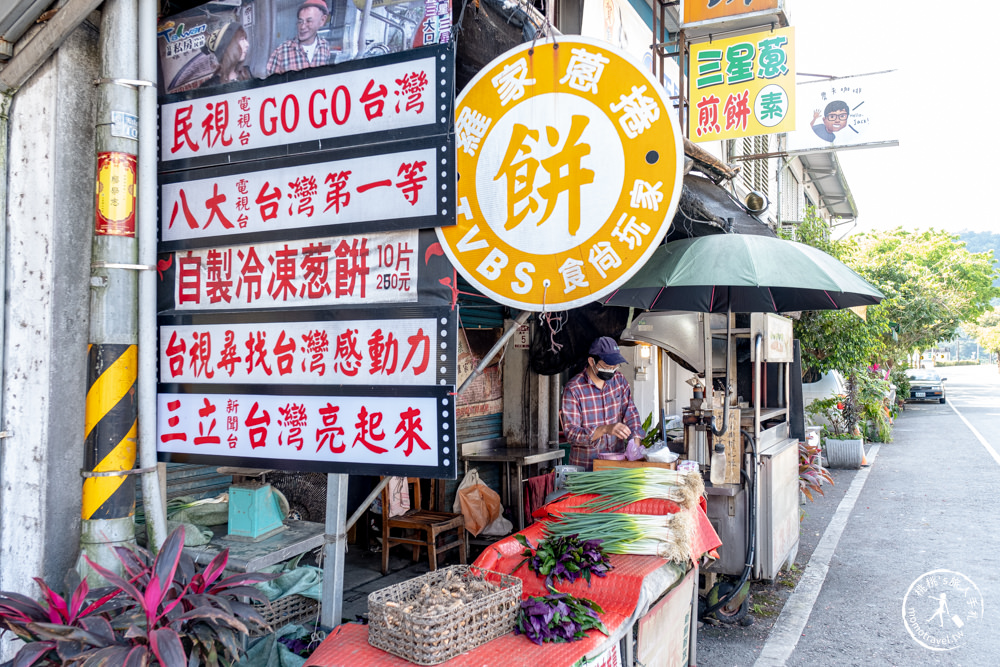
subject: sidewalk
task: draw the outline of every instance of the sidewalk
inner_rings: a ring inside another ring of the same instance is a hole
[[[699,627],[697,653],[699,665],[711,666],[734,665],[752,665],[760,653],[786,601],[793,591],[821,537],[858,471],[830,469],[835,485],[823,485],[824,495],[814,494],[814,501],[799,505],[803,515],[800,525],[800,539],[794,570],[781,572],[774,582],[754,582],[751,587],[750,606],[751,626],[705,623]]]

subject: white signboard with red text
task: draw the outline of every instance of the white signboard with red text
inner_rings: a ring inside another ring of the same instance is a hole
[[[322,472],[454,478],[457,473],[454,396],[458,347],[455,274],[431,228],[454,225],[456,179],[451,135],[454,53],[448,44],[289,74],[269,86],[256,80],[233,84],[214,95],[192,92],[161,98],[159,317],[158,457],[166,461],[247,466]]]
[[[454,380],[455,356],[458,350],[456,329],[458,320],[446,309],[410,308],[410,317],[392,317],[385,311],[376,314],[358,313],[359,319],[328,318],[324,311],[300,311],[271,314],[257,312],[247,315],[167,317],[160,327],[160,383],[341,385],[389,386],[393,385],[428,386],[442,385]],[[299,321],[288,321],[292,316],[306,318]],[[393,316],[407,309],[393,311]]]
[[[251,467],[378,475],[419,474],[428,477],[455,477],[455,462],[453,390],[450,386],[420,390],[416,388],[396,396],[364,395],[343,396],[298,394],[176,392],[162,391],[158,394],[157,416],[158,452],[173,462],[232,463],[234,458]]]
[[[400,232],[253,244],[194,250],[174,253],[170,261],[175,262],[172,307],[181,310],[218,310],[304,306],[348,306],[411,303],[417,302],[418,258],[418,230]]]
[[[161,250],[203,246],[210,243],[236,243],[243,239],[311,237],[328,233],[339,234],[437,226],[454,222],[454,145],[449,137],[434,137],[373,147],[361,147],[333,153],[263,161],[249,165],[245,163],[201,170],[196,179],[189,171],[163,175],[160,188]]]
[[[230,92],[208,95],[191,92],[165,97],[160,106],[160,171],[335,148],[380,141],[378,135],[392,135],[385,140],[447,133],[451,122],[453,56],[448,45],[410,50],[402,53],[341,64],[331,74],[331,67],[300,71],[292,81],[267,85],[263,82],[246,82]],[[249,156],[233,155],[243,151],[255,151]]]
[[[447,307],[409,307],[389,313],[354,310],[333,315],[328,311],[258,311],[242,314],[161,315],[160,320],[160,390],[158,412],[158,450],[172,461],[216,462],[232,456],[259,466],[319,471],[382,474],[391,469],[415,471],[426,476],[450,476],[454,468],[454,398],[458,317]]]

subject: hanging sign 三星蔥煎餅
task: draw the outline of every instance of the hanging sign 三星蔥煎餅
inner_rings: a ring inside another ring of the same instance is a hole
[[[787,132],[795,130],[795,93],[794,32],[792,28],[784,28],[724,39],[717,39],[690,45],[689,100],[689,138],[695,142],[701,142]]]

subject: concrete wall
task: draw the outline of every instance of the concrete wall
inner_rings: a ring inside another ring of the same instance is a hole
[[[90,262],[95,200],[94,113],[94,80],[97,75],[97,30],[85,22],[15,96],[10,115],[10,147],[7,166],[8,188],[6,278],[6,333],[3,375],[3,426],[14,435],[0,443],[0,589],[38,593],[30,577],[39,576],[61,586],[63,576],[75,561],[79,546],[83,454]]]

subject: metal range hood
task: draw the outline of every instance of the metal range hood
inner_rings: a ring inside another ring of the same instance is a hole
[[[670,358],[689,371],[701,374],[705,369],[705,344],[704,313],[676,311],[664,311],[660,312],[645,312],[637,315],[621,334],[621,341],[648,343],[662,348]],[[725,358],[725,340],[713,341],[713,358],[723,362]],[[725,314],[710,314],[712,328],[725,329]]]

